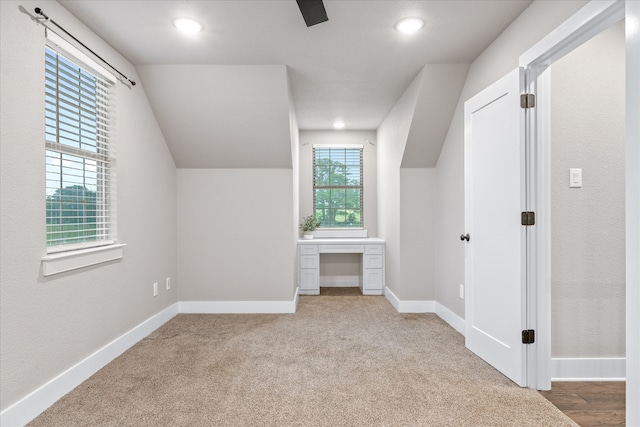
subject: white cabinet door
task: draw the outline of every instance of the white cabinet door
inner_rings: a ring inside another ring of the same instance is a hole
[[[364,286],[363,292],[370,291],[378,291],[382,290],[383,286],[383,269],[364,269],[363,274],[363,280]]]
[[[318,269],[300,269],[299,274],[299,285],[301,290],[316,291],[316,289],[319,293],[319,273]]]
[[[301,294],[308,295],[315,295],[319,294],[319,261],[318,245],[299,245],[298,250],[298,284]]]

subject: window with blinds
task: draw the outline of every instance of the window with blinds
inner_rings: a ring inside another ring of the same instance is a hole
[[[318,146],[313,148],[314,168],[314,204],[316,217],[323,228],[362,228],[364,223],[363,200],[363,148],[335,147],[324,147]]]
[[[109,140],[111,83],[84,68],[75,61],[47,46],[45,52],[45,131],[46,165],[46,241],[49,252],[101,245],[114,242],[114,225],[111,213],[110,192],[112,156]]]

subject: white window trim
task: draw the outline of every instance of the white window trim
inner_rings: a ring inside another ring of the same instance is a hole
[[[314,144],[313,143],[312,148],[338,148],[357,149],[364,149],[364,145],[362,144]]]
[[[104,240],[84,242],[79,243],[62,245],[54,246],[47,246],[47,254],[49,255],[58,253],[75,251],[105,246],[113,245],[117,243],[116,240],[110,239],[112,240]]]
[[[91,242],[58,246],[47,247],[47,255],[42,257],[42,272],[44,277],[75,270],[111,261],[122,259],[125,245],[114,240],[104,240],[96,245],[97,242]],[[47,44],[54,49],[58,48],[80,62],[91,71],[106,79],[109,83],[114,84],[117,80],[114,75],[72,45],[56,33],[47,28],[46,34]]]
[[[104,67],[99,64],[83,53],[56,33],[47,28],[46,33],[47,44],[50,45],[52,44],[82,63],[83,67],[88,69],[88,70],[98,74],[105,79],[111,84],[115,84],[117,80],[115,76]]]
[[[77,250],[52,254],[42,257],[42,272],[45,277],[90,266],[121,259],[123,258],[123,249],[127,244],[112,244],[104,246],[96,247],[87,249]]]

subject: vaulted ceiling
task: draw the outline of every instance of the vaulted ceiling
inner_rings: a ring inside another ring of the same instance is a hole
[[[177,164],[181,167],[237,167],[239,152],[232,147],[234,129],[238,130],[247,148],[259,147],[259,134],[266,133],[269,139],[278,140],[285,124],[275,122],[285,117],[282,102],[291,93],[299,127],[303,129],[329,129],[336,119],[344,120],[347,129],[376,129],[408,86],[427,64],[470,64],[533,0],[433,0],[419,1],[397,0],[324,0],[329,21],[307,28],[295,0],[188,0],[176,1],[58,0],[62,5],[135,65]],[[447,113],[421,126],[421,132],[444,138],[456,100],[437,98],[441,96],[457,97],[461,87],[451,89],[452,84],[461,85],[460,72],[450,75],[432,70],[423,94],[430,100],[417,106],[430,113],[439,113],[439,105],[445,106]],[[425,27],[411,36],[394,30],[395,23],[406,16],[418,16],[426,22]],[[193,18],[204,25],[203,31],[191,37],[179,33],[171,22],[179,17]],[[281,66],[280,72],[268,67],[255,67],[245,72],[229,72],[228,66]],[[220,150],[207,153],[205,143],[228,145],[221,159]],[[269,159],[264,167],[278,167],[284,157]],[[202,113],[203,109],[221,114],[217,121]],[[424,155],[434,149],[414,147],[415,152]],[[219,161],[197,162],[198,158],[217,157]],[[254,126],[254,130],[238,128],[238,123]],[[196,131],[183,132],[194,127],[202,127],[199,137]],[[286,84],[272,73],[284,73]],[[251,88],[258,90],[252,98],[247,91]],[[414,133],[413,138],[419,142],[424,138]],[[273,146],[278,153],[286,148]],[[269,97],[269,103],[257,96]],[[206,129],[213,133],[202,136]]]

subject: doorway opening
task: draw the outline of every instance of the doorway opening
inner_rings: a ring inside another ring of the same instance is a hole
[[[578,380],[624,379],[625,337],[625,87],[624,77],[625,57],[624,21],[620,21],[583,44],[550,66],[550,119],[551,273],[551,378]]]

